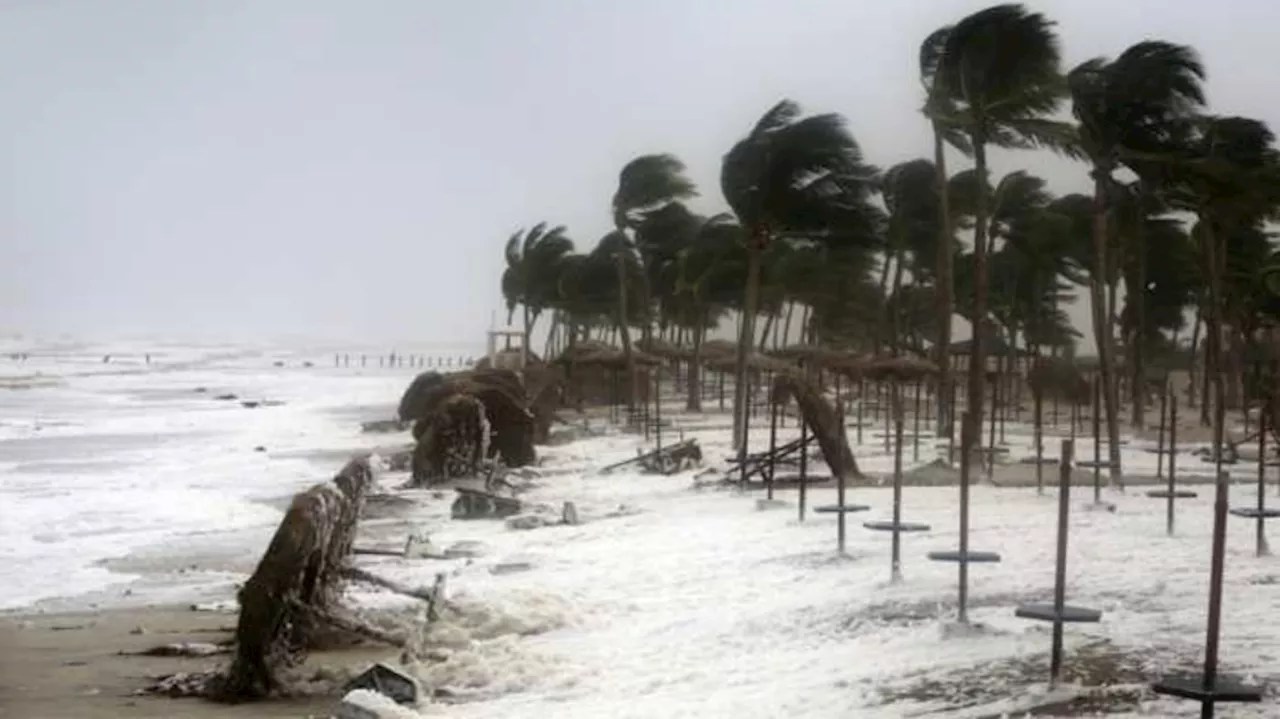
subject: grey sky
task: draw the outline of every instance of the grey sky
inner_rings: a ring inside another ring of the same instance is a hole
[[[609,229],[608,204],[619,167],[634,155],[665,150],[681,156],[704,193],[701,209],[720,210],[719,157],[771,103],[789,96],[811,111],[842,111],[871,161],[884,166],[930,152],[915,69],[918,44],[929,31],[990,3],[955,0],[651,0],[641,3],[582,0],[435,1],[431,0],[5,0],[0,12],[0,331],[130,333],[268,337],[284,335],[477,343],[500,299],[501,246],[510,231],[543,219],[566,224],[581,249]],[[1058,20],[1068,64],[1151,37],[1193,44],[1208,63],[1213,110],[1280,121],[1273,93],[1280,6],[1259,0],[1206,3],[1160,0],[1028,2]],[[1025,165],[1061,192],[1085,188],[1085,167],[1026,153],[995,158],[998,172]]]

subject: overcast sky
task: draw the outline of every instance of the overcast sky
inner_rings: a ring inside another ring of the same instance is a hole
[[[643,3],[588,0],[1,0],[0,10],[0,332],[137,333],[266,338],[284,336],[477,343],[501,301],[498,288],[503,241],[513,230],[543,220],[566,224],[581,250],[590,247],[609,227],[608,205],[621,165],[639,153],[672,152],[684,159],[704,195],[696,204],[707,211],[723,209],[718,187],[719,158],[771,104],[790,96],[809,110],[845,113],[869,160],[883,166],[930,153],[928,129],[918,112],[917,49],[926,33],[990,3],[958,0],[647,0]],[[1195,45],[1208,65],[1212,108],[1280,123],[1280,100],[1275,97],[1280,4],[1259,0],[1200,2],[1157,0],[1028,2],[1058,21],[1068,65],[1151,37]],[[1021,165],[1048,178],[1058,193],[1086,188],[1085,168],[1040,154],[996,157],[997,172]]]

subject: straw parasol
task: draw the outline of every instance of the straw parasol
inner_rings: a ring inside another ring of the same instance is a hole
[[[939,371],[938,366],[932,362],[920,358],[908,357],[893,357],[874,360],[866,363],[862,370],[863,376],[874,381],[910,382],[936,375]]]

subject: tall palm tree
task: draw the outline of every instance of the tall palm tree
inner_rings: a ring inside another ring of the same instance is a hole
[[[724,157],[721,174],[721,187],[724,197],[746,232],[747,264],[735,393],[735,437],[741,460],[746,456],[746,361],[754,336],[754,319],[757,309],[762,254],[778,236],[790,232],[819,232],[830,242],[870,243],[878,216],[869,202],[875,170],[863,161],[861,150],[838,114],[825,114],[802,117],[799,105],[785,99],[766,112],[744,139],[736,143]]]
[[[515,232],[508,238],[504,253],[507,265],[500,284],[507,303],[509,324],[517,304],[523,305],[523,325],[522,350],[527,363],[532,327],[543,310],[553,305],[557,298],[557,267],[564,257],[573,251],[573,243],[565,234],[565,226],[548,227],[543,221],[529,229]]]
[[[968,156],[973,152],[967,136],[959,130],[960,110],[955,96],[947,91],[940,81],[938,66],[953,27],[946,26],[932,32],[922,43],[919,54],[919,71],[926,98],[921,112],[929,119],[933,137],[935,180],[935,192],[938,199],[937,241],[935,262],[937,310],[938,314],[935,359],[940,369],[938,388],[938,434],[950,433],[953,419],[950,354],[952,318],[955,313],[954,258],[951,197],[945,151],[948,144]]]
[[[933,95],[946,102],[948,124],[966,137],[973,151],[978,186],[974,232],[974,284],[973,313],[980,325],[987,316],[987,259],[991,210],[987,181],[987,146],[992,145],[1014,148],[1046,147],[1069,150],[1072,138],[1068,127],[1048,118],[1055,110],[1064,91],[1059,69],[1060,53],[1052,22],[1041,14],[1029,12],[1020,4],[1004,4],[981,10],[961,20],[936,41],[929,64],[933,69]],[[986,361],[983,332],[975,331],[968,380],[968,413],[972,428],[981,427],[984,376]],[[970,466],[970,452],[961,454],[961,483],[967,485]]]
[[[668,154],[652,154],[638,157],[625,165],[620,173],[618,186],[612,200],[612,213],[616,234],[616,268],[619,285],[618,298],[619,329],[630,383],[629,406],[633,408],[635,400],[639,395],[639,379],[634,362],[628,318],[630,314],[627,307],[628,291],[626,287],[628,257],[634,257],[641,265],[641,282],[647,287],[647,273],[644,269],[644,258],[627,236],[627,229],[633,230],[646,214],[660,209],[673,202],[696,196],[695,186],[684,174],[686,166],[677,158]],[[642,289],[642,337],[647,341],[651,334],[650,298],[647,289]]]
[[[1147,167],[1141,163],[1171,159],[1184,136],[1185,119],[1204,105],[1203,68],[1193,49],[1156,40],[1135,44],[1111,62],[1101,58],[1087,60],[1068,74],[1073,113],[1078,122],[1080,147],[1092,166],[1094,185],[1093,262],[1091,297],[1093,327],[1098,352],[1108,433],[1110,478],[1113,483],[1121,482],[1118,406],[1111,339],[1114,308],[1109,308],[1102,288],[1109,269],[1108,249],[1111,244],[1108,220],[1109,199],[1114,193],[1114,172],[1126,164],[1131,169]]]
[[[1195,213],[1198,220],[1193,230],[1193,238],[1199,247],[1204,282],[1207,286],[1206,331],[1206,371],[1213,393],[1215,452],[1220,453],[1224,439],[1225,403],[1223,333],[1226,299],[1225,278],[1232,249],[1229,243],[1249,239],[1264,223],[1280,214],[1280,152],[1274,147],[1275,137],[1264,122],[1242,117],[1208,117],[1189,122],[1193,129],[1185,156],[1171,167],[1172,180],[1168,195],[1175,207]]]
[[[708,218],[695,217],[698,227],[693,242],[678,252],[675,262],[676,277],[673,301],[677,313],[676,319],[691,330],[693,343],[688,379],[687,410],[701,411],[701,371],[702,348],[707,330],[714,325],[726,299],[737,289],[745,268],[741,228],[728,214],[719,214]]]
[[[939,199],[946,196],[946,192],[938,193],[936,183],[937,171],[933,163],[923,158],[894,165],[884,173],[879,183],[882,199],[887,212],[885,227],[886,260],[883,272],[892,264],[893,268],[892,286],[885,294],[888,306],[888,336],[892,353],[897,356],[898,350],[900,310],[897,301],[904,298],[901,292],[904,273],[909,263],[917,281],[927,268],[925,263],[937,256],[937,244],[942,236],[938,228],[941,211]],[[949,236],[944,246],[949,248],[951,242]],[[882,279],[881,288],[886,287]]]

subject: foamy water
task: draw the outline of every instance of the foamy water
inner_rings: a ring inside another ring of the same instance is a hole
[[[10,343],[0,346],[0,581],[0,608],[20,607],[45,598],[75,596],[129,580],[130,576],[106,571],[101,562],[140,550],[196,548],[234,537],[254,555],[281,515],[269,502],[328,477],[338,468],[333,453],[373,446],[379,438],[359,435],[359,420],[390,417],[401,391],[417,368],[380,369],[371,353],[369,366],[334,368],[333,352],[269,348],[121,343],[88,345],[69,343]],[[274,406],[243,407],[240,400],[265,402]],[[29,352],[25,362],[11,358],[11,352]],[[236,394],[236,401],[215,399],[222,394]]]

